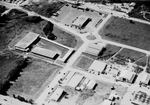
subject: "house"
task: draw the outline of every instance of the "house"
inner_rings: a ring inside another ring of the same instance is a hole
[[[67,86],[69,86],[75,88],[77,87],[83,78],[84,76],[76,73],[74,76],[73,74],[73,76],[67,84]]]
[[[90,89],[96,89],[94,88],[98,85],[94,80],[90,80],[87,85],[87,88]]]
[[[61,88],[57,87],[59,88],[55,88],[57,89],[54,91],[50,97],[50,100],[57,102],[59,102],[62,97],[65,93],[65,91]]]
[[[85,51],[85,53],[92,54],[90,55],[98,56],[103,49],[105,47],[103,45],[92,43],[93,44],[89,44]]]
[[[111,105],[112,102],[109,100],[103,100],[105,101],[101,104],[104,105]]]
[[[60,55],[58,53],[48,49],[35,46],[37,47],[33,48],[31,52],[38,55],[49,58],[54,60]]]
[[[103,69],[104,71],[107,65],[106,63],[98,60],[95,60],[91,65],[89,68],[89,70],[93,70],[97,72],[101,72],[99,73],[103,72]]]
[[[31,32],[29,32],[26,36],[19,41],[15,46],[15,50],[16,49],[23,51],[28,51],[32,45],[34,43],[40,39],[39,36],[41,35]]]
[[[75,26],[79,28],[80,29],[84,29],[91,20],[92,22],[92,19],[84,15],[80,15],[82,16],[76,17],[76,19],[72,22],[72,26]]]
[[[133,83],[136,77],[136,74],[134,72],[127,70],[122,70],[120,73],[119,77],[121,81],[125,81],[131,83]]]

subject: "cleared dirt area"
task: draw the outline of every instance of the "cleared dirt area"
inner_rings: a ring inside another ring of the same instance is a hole
[[[20,96],[26,99],[27,100],[33,99],[32,100],[36,99],[45,88],[53,79],[57,74],[60,69],[61,69],[60,67],[53,64],[48,63],[40,60],[32,59],[28,59],[28,66],[27,64],[26,68],[22,69],[23,72],[21,72],[21,76],[16,80],[7,92],[10,96],[16,95],[14,96]]]
[[[85,70],[87,70],[93,62],[95,60],[93,59],[92,59],[86,56],[80,56],[74,64],[75,67]]]
[[[99,32],[99,36],[100,34],[102,38],[108,40],[114,41],[120,43],[132,46],[146,50],[149,50],[150,52],[150,47],[148,47],[146,46],[150,44],[150,34],[149,36],[150,30],[150,25],[145,24],[141,23],[128,20],[116,17],[112,17]]]
[[[121,59],[121,60],[129,62],[129,61],[133,62],[147,55],[144,53],[139,52],[134,50],[123,48],[125,49],[123,49],[115,56],[117,59]]]

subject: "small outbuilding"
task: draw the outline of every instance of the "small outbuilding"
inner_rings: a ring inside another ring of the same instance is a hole
[[[150,85],[150,75],[149,74],[145,74],[142,79],[141,81],[143,83],[141,84]]]
[[[95,89],[98,84],[93,80],[90,80],[87,85],[87,88],[90,89]]]
[[[59,88],[56,88],[56,89],[52,94],[50,98],[50,100],[57,102],[59,102],[62,97],[65,93],[65,91],[61,88],[57,87]]]

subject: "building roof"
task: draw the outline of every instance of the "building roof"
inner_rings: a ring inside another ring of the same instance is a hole
[[[58,100],[61,96],[64,91],[62,88],[57,88],[53,93],[50,98],[51,100],[58,101]]]
[[[90,55],[98,56],[101,51],[90,47],[87,47],[85,51],[85,53],[92,54]]]
[[[78,17],[73,23],[73,25],[80,26],[81,26],[86,22],[89,17],[85,16],[86,15],[82,15]]]
[[[87,85],[88,90],[89,89],[93,89],[96,84],[97,84],[94,80],[90,80]]]
[[[99,44],[92,43],[88,45],[88,47],[102,51],[100,50],[102,50],[104,46]]]
[[[50,58],[54,58],[57,53],[58,52],[55,52],[51,50],[39,47],[35,46],[37,47],[33,48],[34,49],[30,52],[37,54]]]
[[[105,68],[106,67],[106,63],[98,60],[95,60],[89,68],[90,69],[96,71],[102,72]]]
[[[109,100],[103,100],[105,101],[101,104],[104,105],[111,105],[112,102]]]
[[[141,82],[146,83],[144,84],[149,84],[150,79],[150,75],[149,74],[145,74],[142,79]]]
[[[16,44],[15,47],[19,47],[20,48],[25,49],[31,45],[40,35],[36,33],[30,32]]]
[[[119,77],[124,78],[130,81],[134,78],[132,77],[135,76],[135,73],[131,71],[127,70],[122,70],[119,76]]]
[[[69,86],[74,88],[80,83],[83,78],[83,76],[79,74],[75,74],[70,80],[67,84]]]

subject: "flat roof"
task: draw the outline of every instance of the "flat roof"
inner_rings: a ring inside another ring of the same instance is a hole
[[[98,60],[95,60],[89,68],[89,69],[102,72],[105,68],[106,67],[106,63]]]
[[[88,47],[93,48],[98,50],[102,50],[103,49],[103,45],[92,43],[93,44],[89,44]]]
[[[83,78],[83,76],[79,74],[75,74],[70,80],[67,85],[74,88],[78,85]]]
[[[84,15],[80,15],[72,24],[79,26],[82,26],[86,21],[89,17]]]
[[[98,56],[98,55],[100,52],[101,51],[93,48],[87,47],[85,51],[86,53],[91,54],[97,56]]]
[[[146,84],[148,84],[150,80],[150,75],[149,74],[145,74],[142,79],[141,81]]]
[[[122,70],[119,76],[120,77],[128,79],[130,81],[133,77],[135,73],[131,71],[127,70]]]
[[[55,52],[51,50],[39,47],[35,46],[37,47],[33,48],[31,52],[37,54],[47,57],[52,58],[54,58],[57,53],[58,52]]]
[[[93,89],[96,84],[97,83],[93,80],[90,80],[87,85],[88,89]]]
[[[36,33],[30,32],[16,44],[15,47],[19,47],[20,48],[25,49],[31,45],[40,35]]]
[[[61,96],[64,91],[62,88],[57,88],[53,93],[50,98],[51,100],[58,101],[58,100]]]

